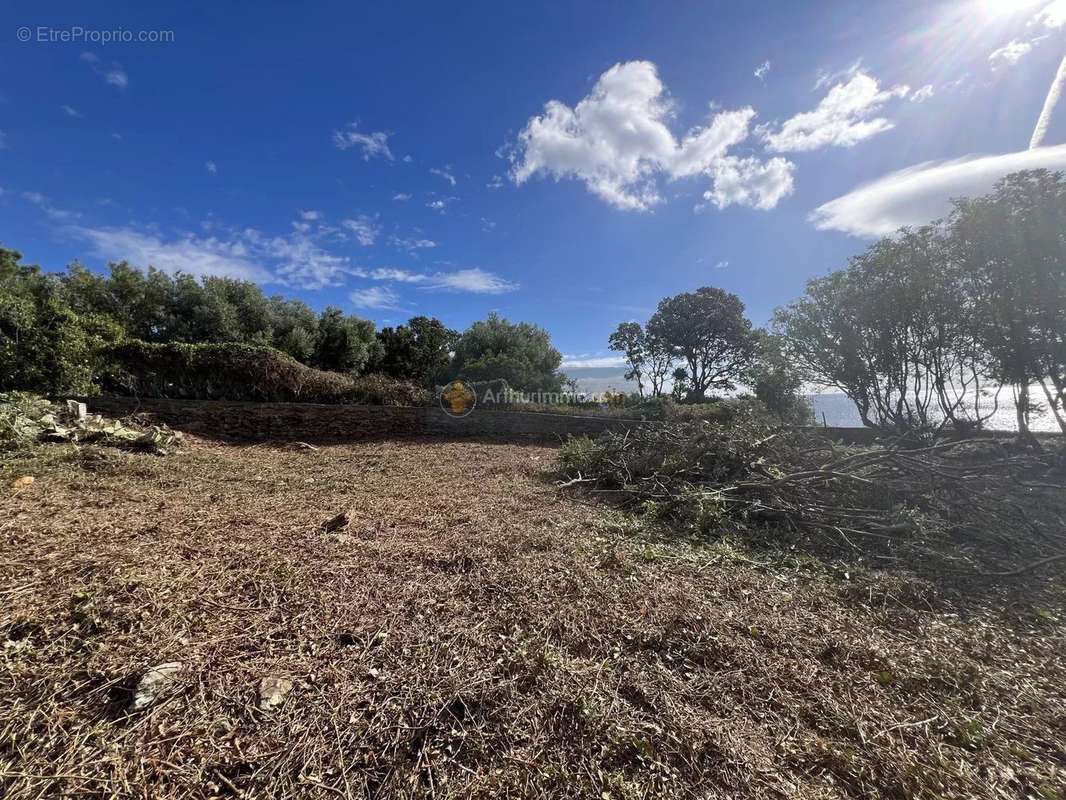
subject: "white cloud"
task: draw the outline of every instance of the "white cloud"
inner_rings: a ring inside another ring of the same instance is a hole
[[[457,182],[455,177],[450,172],[451,167],[447,165],[444,169],[434,168],[430,168],[429,172],[446,180],[453,186],[455,186]]]
[[[755,69],[753,75],[759,80],[765,83],[766,76],[767,76],[771,69],[771,62],[767,59]]]
[[[443,214],[446,212],[448,204],[458,198],[453,197],[435,199],[427,203],[426,206],[431,209],[439,212]]]
[[[590,93],[572,108],[557,100],[547,102],[543,115],[532,117],[520,133],[512,155],[511,179],[519,186],[537,174],[581,180],[588,190],[613,206],[628,210],[646,210],[662,201],[656,183],[660,175],[673,179],[700,174],[715,178],[717,162],[724,159],[729,148],[745,140],[755,112],[749,108],[715,114],[707,126],[690,130],[679,143],[667,125],[674,111],[654,64],[645,60],[616,64],[602,74]]]
[[[299,211],[301,219],[308,222],[318,221],[321,217],[321,212],[312,209],[310,210],[303,210]]]
[[[496,189],[502,189],[505,185],[505,181],[503,177],[497,174],[493,176],[487,185],[486,184],[487,188]]]
[[[947,162],[929,162],[889,174],[821,206],[811,214],[811,220],[819,229],[841,231],[855,236],[872,237],[887,235],[906,225],[921,225],[943,216],[949,211],[951,198],[980,196],[989,192],[997,181],[1008,174],[1021,170],[1033,169],[1066,170],[1066,144],[992,156],[971,156]]]
[[[1021,59],[1031,51],[1036,40],[1030,41],[1024,41],[1012,40],[1006,45],[993,51],[987,59],[994,69],[1016,65]]]
[[[437,273],[430,278],[426,288],[433,288],[444,289],[481,294],[498,294],[510,292],[519,288],[518,284],[502,278],[492,273],[476,268],[468,268],[446,273],[442,272]]]
[[[60,106],[61,110],[69,116],[73,118],[81,118],[83,115],[78,111],[69,105],[65,104]]]
[[[115,86],[120,89],[125,89],[128,85],[129,81],[127,73],[124,70],[117,62],[113,62],[110,67],[104,66],[101,60],[95,53],[89,52],[84,52],[80,55],[81,60],[85,61],[95,73],[104,79],[106,83]]]
[[[868,138],[894,128],[894,123],[883,117],[870,118],[879,111],[891,100],[905,97],[909,92],[909,87],[902,85],[885,90],[881,89],[877,80],[866,73],[858,72],[846,82],[834,85],[813,111],[798,114],[786,121],[776,133],[765,128],[760,131],[770,150],[776,152],[796,152],[809,151],[828,146],[850,147]]]
[[[169,273],[182,272],[197,276],[212,275],[264,282],[270,282],[274,276],[250,260],[246,249],[240,244],[186,234],[176,240],[164,241],[154,234],[140,232],[127,228],[79,228],[71,229],[74,234],[89,241],[96,256],[112,261],[127,260],[138,266],[152,266]]]
[[[58,221],[73,220],[81,215],[77,212],[71,211],[54,206],[49,198],[39,192],[30,191],[22,193],[22,198],[38,207],[49,217]]]
[[[393,196],[392,200],[402,202],[407,201],[411,199],[412,195],[408,193],[398,193]]]
[[[730,263],[728,260],[721,260],[715,265],[715,269],[725,269],[729,267]]]
[[[1066,86],[1066,55],[1061,62],[1047,94],[1039,117],[1034,129],[1030,143],[1030,149],[1041,147],[1045,139],[1053,116]]]
[[[621,368],[627,366],[626,358],[619,356],[604,356],[564,355],[561,364],[562,369],[616,368]]]
[[[915,91],[910,98],[911,102],[922,103],[933,97],[935,92],[933,84],[926,84]]]
[[[478,294],[500,294],[510,292],[519,288],[519,284],[505,279],[493,273],[477,268],[462,269],[449,272],[419,273],[397,268],[381,268],[372,270],[362,269],[353,270],[353,275],[364,279],[417,285],[421,288],[431,290],[445,290],[466,292]]]
[[[1048,28],[1055,29],[1066,26],[1066,0],[1054,0],[1039,11],[1031,20],[1031,24],[1041,24]]]
[[[414,251],[422,249],[429,249],[437,247],[437,242],[423,238],[411,239],[394,236],[389,241],[395,246],[410,251]]]
[[[360,245],[365,246],[373,245],[381,229],[374,218],[364,215],[360,215],[359,217],[342,220],[341,225],[354,234]]]
[[[847,67],[836,71],[823,70],[819,70],[817,79],[813,87],[814,92],[828,85],[839,83],[844,80],[850,80],[860,72],[863,66],[863,59],[860,57]]]
[[[218,170],[217,164],[213,161],[205,161],[205,167],[208,173],[213,174],[217,174]]]
[[[338,256],[327,251],[317,242],[312,234],[298,228],[295,232],[285,236],[265,236],[254,229],[245,229],[234,237],[234,246],[275,265],[274,274],[276,282],[293,285],[312,290],[339,285],[352,270],[346,257]]]
[[[358,123],[353,122],[348,125],[346,129],[333,132],[333,140],[336,147],[342,150],[346,150],[353,147],[361,147],[364,160],[368,161],[373,157],[380,156],[393,161],[393,155],[388,145],[388,138],[390,134],[386,132],[380,132],[363,133],[358,130]]]
[[[388,310],[398,310],[402,308],[399,295],[389,287],[383,286],[373,286],[351,292],[350,299],[355,308]]]
[[[716,162],[714,166],[712,189],[704,193],[704,199],[714,203],[720,209],[734,204],[752,207],[761,210],[769,210],[794,191],[794,164],[781,157],[775,157],[764,163],[754,158],[726,157]]]

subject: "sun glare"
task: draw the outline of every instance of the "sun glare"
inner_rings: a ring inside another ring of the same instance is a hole
[[[1042,0],[978,0],[986,16],[995,18],[1007,16],[1031,8],[1035,5],[1039,4]]]

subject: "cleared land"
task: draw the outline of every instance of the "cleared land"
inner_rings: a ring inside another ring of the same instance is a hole
[[[1066,798],[1066,602],[1055,570],[989,585],[934,584],[911,576],[901,564],[892,573],[826,562],[790,549],[750,549],[724,539],[703,544],[656,536],[622,514],[559,492],[548,477],[556,452],[547,448],[433,441],[368,443],[322,447],[225,445],[194,439],[166,458],[53,444],[3,461],[0,506],[0,796],[259,797],[439,797]],[[134,687],[149,667],[165,662],[183,665],[147,710],[128,713]],[[259,709],[262,678],[291,679],[294,688],[274,711]],[[329,531],[322,523],[347,510],[348,524]],[[26,474],[37,480],[16,492],[11,482]]]

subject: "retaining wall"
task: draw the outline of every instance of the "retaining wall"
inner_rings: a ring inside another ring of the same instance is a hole
[[[164,423],[176,429],[208,437],[241,440],[273,440],[319,442],[383,438],[425,437],[476,438],[556,444],[570,436],[588,435],[594,436],[607,430],[623,430],[643,423],[602,417],[477,409],[463,419],[450,417],[437,407],[420,408],[380,406],[143,399],[120,397],[82,397],[90,411],[112,417],[121,417],[136,414],[149,420]]]

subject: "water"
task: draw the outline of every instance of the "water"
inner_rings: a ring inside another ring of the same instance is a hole
[[[821,424],[824,416],[826,425],[836,427],[863,427],[861,419],[853,402],[841,393],[822,393],[808,396],[814,409],[817,423]],[[985,424],[986,428],[993,430],[1017,431],[1016,414],[1012,394],[1005,390],[1000,393],[998,409]],[[1041,415],[1032,415],[1030,419],[1031,430],[1038,432],[1057,432],[1059,428],[1052,414],[1048,412]],[[1039,387],[1035,387],[1031,392],[1034,399],[1042,398]],[[993,401],[989,398],[985,407],[991,411]]]

